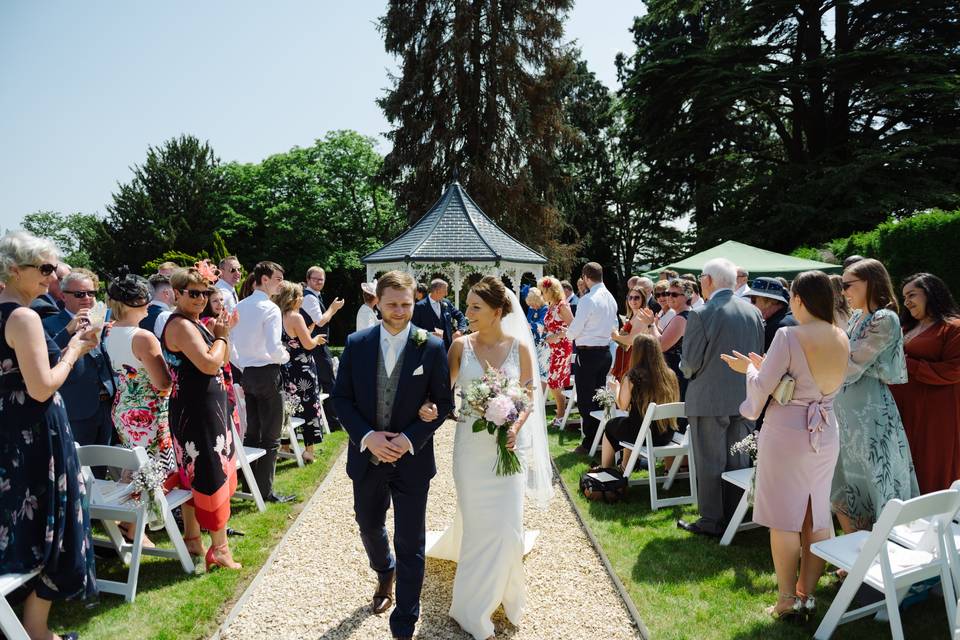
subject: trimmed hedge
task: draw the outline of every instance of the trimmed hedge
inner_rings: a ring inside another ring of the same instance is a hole
[[[960,247],[960,210],[951,211],[932,210],[903,219],[886,221],[873,230],[829,241],[823,248],[800,247],[791,254],[800,257],[840,262],[848,256],[856,254],[877,259],[884,263],[891,274],[897,289],[902,278],[920,271],[926,271],[942,277],[956,297],[960,294],[960,262],[958,254]]]

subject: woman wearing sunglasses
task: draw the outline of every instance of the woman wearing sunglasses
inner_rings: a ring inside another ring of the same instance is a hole
[[[650,324],[640,312],[646,308],[646,301],[642,289],[636,287],[629,290],[626,299],[626,314],[623,324],[620,329],[611,333],[611,338],[618,346],[611,374],[616,380],[620,381],[630,369],[631,359],[631,351],[635,337],[641,334],[650,332]]]
[[[688,280],[674,279],[668,283],[663,297],[658,298],[665,310],[671,311],[670,319],[665,326],[661,327],[654,319],[652,312],[644,311],[645,322],[650,324],[654,336],[658,339],[667,364],[676,375],[679,383],[680,399],[684,401],[688,380],[681,372],[680,367],[682,346],[687,320],[690,310],[689,302],[693,294],[693,286]],[[681,419],[681,430],[685,430],[686,424],[685,419]]]
[[[851,265],[843,272],[842,287],[853,312],[847,328],[850,344],[850,354],[844,386],[835,401],[840,437],[840,455],[834,478],[831,498],[833,508],[844,531],[869,530],[888,501],[893,498],[904,500],[920,495],[908,443],[898,409],[888,385],[906,383],[907,369],[897,303],[890,278],[884,266],[877,260],[865,259]]]
[[[214,566],[237,569],[242,566],[233,560],[227,541],[226,527],[230,516],[230,499],[236,488],[236,448],[229,422],[232,418],[222,369],[230,355],[229,335],[237,320],[236,314],[229,315],[224,311],[208,329],[199,320],[218,275],[205,263],[198,263],[198,267],[178,270],[171,276],[171,284],[176,294],[176,307],[165,327],[161,339],[164,355],[171,372],[172,387],[169,405],[169,423],[173,438],[181,485],[192,490],[195,499],[183,506],[184,539],[192,556],[202,554],[201,527],[210,531],[212,543],[206,553],[205,562],[208,571]]]
[[[47,292],[51,281],[56,278],[57,251],[51,242],[20,231],[0,237],[0,281],[6,285],[0,296],[0,425],[0,475],[3,479],[3,489],[0,493],[0,574],[40,571],[23,606],[23,626],[31,638],[76,638],[76,634],[54,635],[47,626],[52,600],[86,599],[97,595],[87,496],[80,483],[80,468],[67,415],[58,391],[79,359],[99,343],[95,330],[80,330],[71,337],[62,351],[44,332],[39,315],[28,307],[32,300]]]

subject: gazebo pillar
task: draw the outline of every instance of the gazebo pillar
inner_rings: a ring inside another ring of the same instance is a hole
[[[454,268],[454,283],[453,283],[455,295],[455,307],[459,310],[459,299],[460,293],[462,286],[462,280],[461,267],[460,263],[455,263]]]

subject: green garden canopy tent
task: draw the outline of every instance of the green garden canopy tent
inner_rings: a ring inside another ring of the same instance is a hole
[[[707,261],[714,258],[725,258],[749,272],[751,279],[760,276],[774,277],[781,276],[789,279],[801,272],[809,270],[819,270],[829,273],[842,273],[842,266],[823,262],[799,258],[762,249],[734,241],[727,241],[712,248],[690,256],[671,264],[662,266],[644,274],[649,277],[655,277],[665,269],[672,269],[681,274],[686,273],[699,274]]]

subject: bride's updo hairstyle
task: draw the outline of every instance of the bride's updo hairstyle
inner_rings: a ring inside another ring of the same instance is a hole
[[[491,276],[485,276],[471,288],[471,292],[475,294],[494,310],[501,309],[501,317],[505,316],[513,310],[511,301],[507,295],[506,288],[502,281],[498,278]]]

